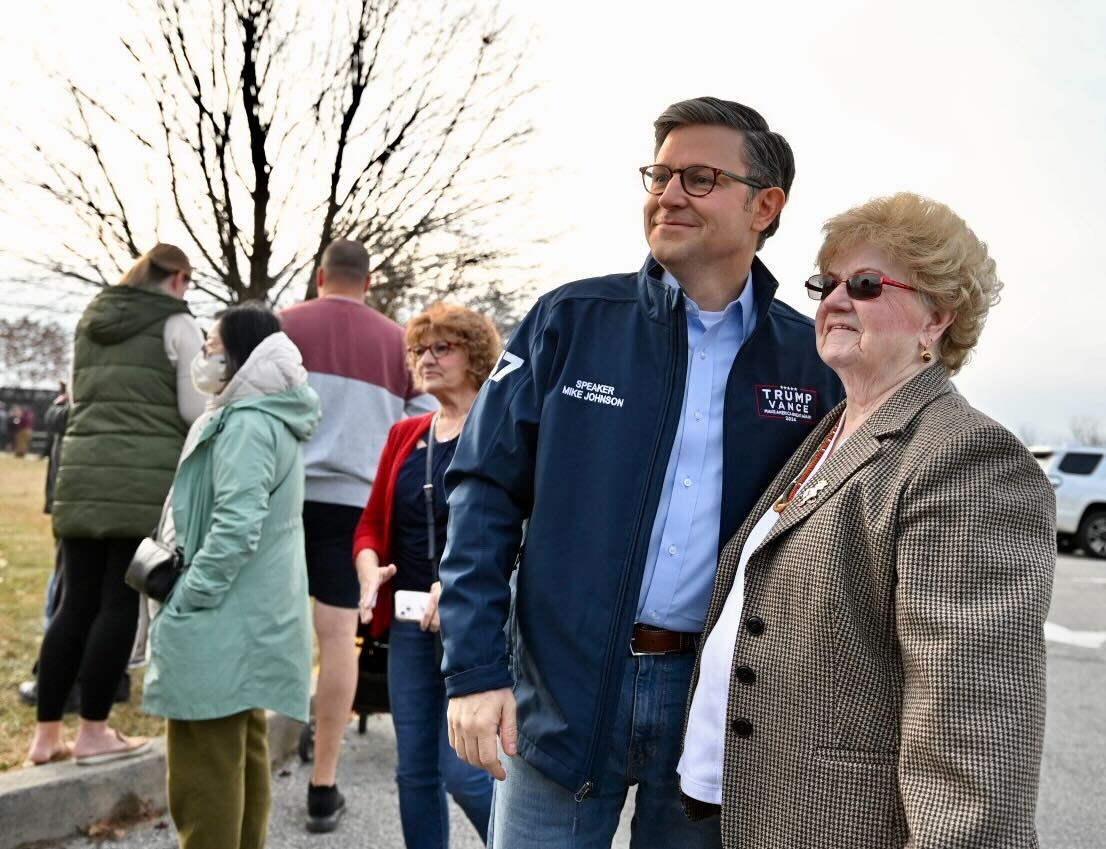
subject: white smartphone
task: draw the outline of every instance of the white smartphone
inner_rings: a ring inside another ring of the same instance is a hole
[[[402,621],[409,621],[420,622],[429,604],[430,593],[425,592],[398,590],[394,594],[395,619]]]

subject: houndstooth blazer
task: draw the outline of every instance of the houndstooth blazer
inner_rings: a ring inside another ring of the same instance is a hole
[[[1045,652],[1043,626],[1050,599],[1055,559],[1055,494],[1034,459],[1012,434],[971,407],[949,382],[943,365],[926,369],[894,395],[823,464],[811,483],[827,482],[814,501],[792,503],[747,564],[741,628],[733,651],[723,774],[722,832],[724,845],[733,849],[936,849],[1038,846],[1034,824],[1045,709]],[[805,464],[844,408],[842,404],[811,432],[722,552],[705,628],[714,628],[734,579],[740,552],[753,526]]]

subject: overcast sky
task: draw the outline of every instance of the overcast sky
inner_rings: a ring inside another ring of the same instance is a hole
[[[524,214],[529,220],[519,239],[547,232],[549,244],[523,244],[519,252],[538,268],[532,282],[536,294],[573,278],[638,268],[646,252],[640,213],[643,191],[635,168],[652,160],[652,120],[668,103],[704,93],[741,101],[758,109],[793,146],[799,172],[779,230],[761,254],[780,282],[782,299],[811,315],[815,306],[801,290],[819,246],[821,221],[873,196],[909,189],[948,203],[989,244],[1007,288],[958,384],[975,405],[1017,431],[1029,429],[1038,440],[1062,438],[1075,416],[1106,421],[1106,296],[1101,270],[1106,260],[1106,8],[1101,0],[866,2],[614,2],[609,0],[505,1],[502,5],[515,19],[515,38],[529,38],[525,73],[541,87],[525,105],[538,131],[523,159],[518,183],[534,200],[503,215],[504,228]],[[111,74],[125,72],[111,39],[128,21],[117,2],[19,4],[3,0],[5,27],[0,36],[6,119],[25,113],[30,123],[48,116],[53,104],[40,102],[47,66],[111,85]],[[33,296],[3,291],[0,303],[24,303]],[[0,129],[0,139],[9,153],[17,138],[10,127]],[[6,232],[19,231],[19,221],[0,221]]]

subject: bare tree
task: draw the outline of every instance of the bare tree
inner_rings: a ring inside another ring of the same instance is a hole
[[[0,318],[0,381],[17,386],[25,386],[53,383],[67,379],[71,345],[70,335],[61,325],[50,321],[40,322],[28,317],[12,320]]]
[[[1073,418],[1070,424],[1071,437],[1074,443],[1084,445],[1106,445],[1106,423],[1087,417]]]
[[[296,0],[159,0],[132,7],[145,32],[120,39],[132,62],[139,96],[124,105],[71,79],[61,79],[73,107],[66,151],[35,143],[39,166],[26,179],[70,215],[82,237],[60,239],[58,255],[29,260],[47,271],[98,286],[107,285],[168,228],[186,236],[199,288],[217,301],[278,300],[288,292],[314,296],[314,271],[328,242],[339,235],[364,241],[373,259],[374,284],[369,298],[392,316],[440,296],[470,302],[488,294],[512,298],[497,279],[513,252],[504,228],[490,225],[516,195],[508,155],[531,131],[515,109],[530,90],[519,80],[523,47],[485,0],[446,0],[418,4],[387,0],[347,0],[333,9]]]
[[[1017,427],[1016,431],[1023,444],[1027,446],[1032,446],[1038,444],[1040,440],[1037,429],[1031,424],[1023,423]]]

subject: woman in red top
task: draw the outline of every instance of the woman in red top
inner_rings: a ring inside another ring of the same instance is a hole
[[[388,675],[390,702],[398,749],[396,777],[399,793],[401,821],[407,849],[444,849],[448,844],[447,789],[486,842],[493,780],[487,773],[461,762],[447,742],[445,686],[440,671],[437,562],[445,545],[448,513],[443,480],[462,428],[478,390],[494,366],[500,350],[500,339],[492,322],[471,310],[437,303],[408,323],[405,333],[412,370],[421,390],[435,396],[441,407],[437,413],[403,420],[392,427],[379,462],[375,483],[354,537],[354,555],[361,588],[360,610],[362,622],[372,621],[374,636],[382,633],[391,617],[393,591],[418,594],[406,597],[426,602],[420,619],[403,618],[401,610],[390,624]]]

